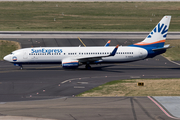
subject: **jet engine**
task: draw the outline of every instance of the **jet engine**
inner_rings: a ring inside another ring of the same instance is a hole
[[[70,60],[66,59],[68,60],[62,60],[62,67],[65,68],[71,68],[69,69],[73,68],[77,68],[79,65],[79,61],[77,60]]]

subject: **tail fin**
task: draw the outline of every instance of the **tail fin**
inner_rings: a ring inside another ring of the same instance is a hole
[[[169,26],[171,18],[171,16],[164,16],[161,20],[149,34],[143,41],[135,44],[134,45],[140,46],[144,46],[159,47],[163,47],[165,42]]]

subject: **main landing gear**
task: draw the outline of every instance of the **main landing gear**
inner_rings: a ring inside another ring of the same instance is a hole
[[[88,64],[86,64],[85,68],[89,70],[90,68],[91,70],[91,66]]]

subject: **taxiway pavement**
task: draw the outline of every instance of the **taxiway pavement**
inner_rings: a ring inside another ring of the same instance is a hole
[[[1,115],[24,116],[30,116],[40,118],[65,119],[99,119],[135,119],[133,120],[142,119],[171,119],[164,114],[155,104],[146,97],[122,97],[100,98],[77,98],[73,96],[112,80],[130,79],[139,78],[179,78],[180,76],[179,72],[180,66],[173,63],[161,56],[157,56],[157,57],[130,63],[116,64],[93,65],[91,70],[87,70],[82,66],[75,70],[63,70],[60,65],[25,65],[23,70],[19,70],[18,68],[7,62],[3,61],[0,62],[0,100],[1,106],[0,113]],[[28,38],[24,39],[20,38],[6,38],[6,40],[11,40],[21,42],[22,48],[26,47],[51,46],[78,46],[81,44],[77,38],[66,39],[58,38],[60,39],[50,38]],[[90,39],[92,38],[87,39],[83,38],[83,42],[87,45],[104,45],[110,39]],[[128,45],[140,41],[140,39],[120,39],[112,39],[111,45],[117,45],[115,44]],[[23,102],[13,102],[15,101],[25,101]],[[42,100],[40,101],[31,101],[33,100]],[[49,99],[51,100],[43,100],[45,99]],[[55,99],[50,99],[51,98],[57,98]]]
[[[15,116],[26,116],[31,117],[28,119],[35,118],[39,120],[38,118],[46,118],[60,120],[172,120],[174,119],[170,118],[163,113],[151,100],[146,97],[107,97],[103,98],[103,97],[78,98],[74,97],[75,98],[69,98],[65,97],[63,98],[47,100],[33,101],[16,102],[4,103],[0,105],[0,115],[1,113],[0,119],[4,114],[4,116],[8,115]],[[27,119],[22,119],[25,120],[29,120]]]

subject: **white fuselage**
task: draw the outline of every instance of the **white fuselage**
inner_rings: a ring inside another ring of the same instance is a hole
[[[120,46],[114,56],[107,56],[113,51],[114,47],[44,47],[30,48],[26,48],[18,50],[17,50],[6,56],[3,58],[6,60],[13,63],[24,64],[29,63],[27,64],[34,63],[60,63],[64,60],[68,59],[69,60],[79,60],[79,62],[86,62],[86,58],[88,59],[92,59],[92,61],[96,61],[96,59],[97,57],[101,57],[101,60],[97,59],[97,61],[99,61],[102,63],[107,63],[105,62],[111,63],[118,62],[116,63],[123,62],[127,62],[134,61],[146,58],[146,57],[148,54],[147,50],[144,49],[139,47],[131,47],[125,46],[127,47]]]

